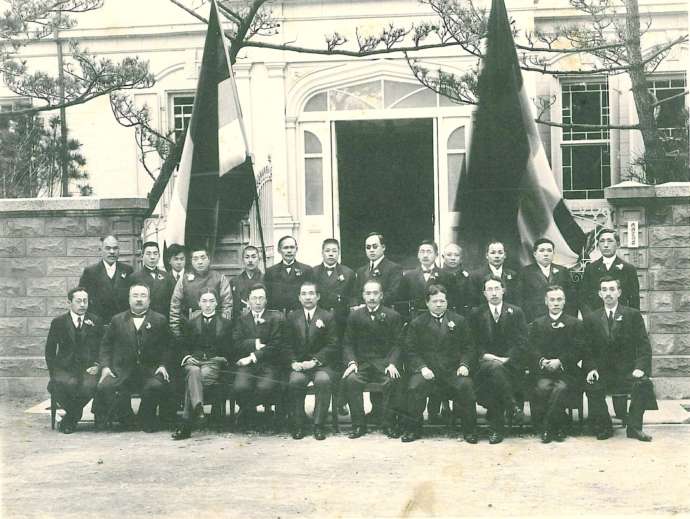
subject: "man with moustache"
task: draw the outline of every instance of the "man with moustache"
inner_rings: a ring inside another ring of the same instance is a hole
[[[490,275],[501,279],[505,290],[503,300],[508,303],[520,306],[519,295],[518,277],[515,271],[505,266],[505,262],[507,255],[505,247],[502,242],[495,240],[490,240],[486,247],[486,257],[487,263],[481,268],[471,273],[471,278],[474,289],[473,303],[478,305],[483,303],[485,299],[484,294],[484,282]]]
[[[159,245],[155,242],[145,242],[142,247],[142,270],[131,275],[129,279],[132,284],[137,283],[145,284],[149,287],[151,300],[150,309],[163,315],[167,318],[169,315],[171,296],[175,287],[175,279],[171,274],[158,268],[160,258]]]
[[[472,308],[478,304],[470,273],[463,269],[462,260],[462,248],[458,245],[454,243],[449,243],[444,249],[442,254],[443,262],[443,266],[441,269],[441,275],[447,289],[448,305],[449,310],[454,311],[465,317],[468,317]]]
[[[268,291],[268,300],[269,308],[280,311],[285,315],[290,311],[300,307],[298,296],[301,283],[307,280],[311,280],[312,272],[311,267],[296,260],[298,245],[296,239],[291,236],[283,236],[278,242],[278,250],[282,258],[281,262],[267,269],[264,278],[264,282]]]
[[[260,257],[258,248],[254,246],[250,245],[244,248],[242,254],[243,269],[241,273],[235,276],[230,279],[230,285],[233,301],[233,321],[250,312],[248,301],[248,296],[250,288],[255,284],[263,282],[263,274],[259,268]]]
[[[384,304],[391,307],[399,301],[400,287],[402,276],[402,268],[396,263],[385,257],[385,252],[386,248],[384,236],[380,233],[373,232],[368,235],[365,240],[365,250],[369,263],[359,268],[356,272],[356,282],[355,293],[358,297],[362,293],[364,284],[370,279],[374,279],[381,282],[384,293]]]

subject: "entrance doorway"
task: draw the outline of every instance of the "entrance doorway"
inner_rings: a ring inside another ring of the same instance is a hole
[[[344,263],[354,268],[365,263],[364,240],[367,234],[374,231],[382,232],[386,240],[386,256],[408,268],[416,265],[416,248],[420,241],[434,238],[434,217],[435,213],[434,190],[433,119],[389,119],[387,120],[339,121],[335,123],[337,150],[340,236]]]

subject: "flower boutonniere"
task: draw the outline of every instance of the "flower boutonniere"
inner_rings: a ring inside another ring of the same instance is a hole
[[[149,322],[148,321],[145,325],[145,329],[148,330],[152,329],[151,328],[151,323]]]
[[[512,274],[508,274],[510,273],[506,274],[506,279],[508,280],[512,280]]]
[[[375,277],[380,277],[381,275],[381,273],[379,269],[377,268],[378,269],[374,269],[373,273],[372,271],[372,276]]]
[[[337,279],[340,281],[345,281],[345,278],[343,274],[340,274]]]
[[[195,278],[194,274],[190,273],[188,274],[187,275],[187,280],[189,281],[193,281]]]
[[[452,331],[455,329],[456,325],[454,321],[449,321],[447,324],[449,330]]]
[[[157,276],[158,281],[159,280],[163,280],[164,278],[164,276],[163,275],[159,273]]]
[[[126,273],[121,273],[121,278],[124,279],[128,276],[127,275]]]
[[[557,274],[559,271],[559,269],[557,268],[552,268],[552,272],[553,274]]]
[[[624,265],[621,263],[619,264],[617,264],[616,267],[617,270],[622,271]]]
[[[379,313],[378,317],[378,321],[383,322],[385,320],[386,316],[386,314],[382,312],[383,313]]]
[[[469,277],[469,273],[463,269],[462,274],[465,278],[468,278]]]
[[[620,315],[615,318],[615,321],[619,322],[623,320],[623,316],[621,315]]]
[[[513,313],[513,309],[511,308],[507,308],[506,313],[507,311],[507,313],[512,315]]]
[[[297,277],[301,277],[302,275],[302,271],[299,269],[295,268],[294,273],[295,271],[295,276]]]
[[[324,328],[325,326],[324,322],[320,319],[317,319],[315,322],[315,327],[321,329],[319,328]]]
[[[433,279],[437,279],[438,277],[438,273],[437,271],[433,271],[430,275],[430,278]]]
[[[563,328],[565,327],[564,323],[560,322],[555,322],[551,323],[552,328],[557,329]]]
[[[260,318],[256,320],[256,323],[259,324],[264,324],[265,322],[266,321],[262,318]]]
[[[88,326],[94,326],[94,324],[92,320],[87,318],[87,319],[84,320],[83,323]]]

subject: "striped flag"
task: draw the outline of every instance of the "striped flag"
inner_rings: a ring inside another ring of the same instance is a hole
[[[242,217],[251,206],[256,189],[252,165],[248,157],[248,149],[237,91],[228,54],[218,16],[215,0],[212,0],[207,33],[192,114],[186,135],[166,224],[165,241],[168,245],[173,243],[208,246],[212,250],[219,230]]]
[[[460,214],[459,240],[464,244],[471,262],[483,261],[484,247],[488,240],[495,239],[504,242],[513,261],[525,265],[533,261],[531,245],[534,241],[542,237],[550,238],[555,244],[555,261],[566,266],[575,265],[585,243],[585,235],[575,221],[565,204],[550,167],[534,121],[534,109],[525,89],[504,0],[493,0],[488,24],[487,45],[478,84],[479,104],[474,114],[466,172],[461,178],[457,197]]]

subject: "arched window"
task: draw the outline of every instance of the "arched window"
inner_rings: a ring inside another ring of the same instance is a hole
[[[465,168],[466,146],[465,126],[460,126],[454,130],[449,136],[447,142],[448,189],[448,206],[450,211],[458,211],[456,203],[456,198],[460,177]]]

